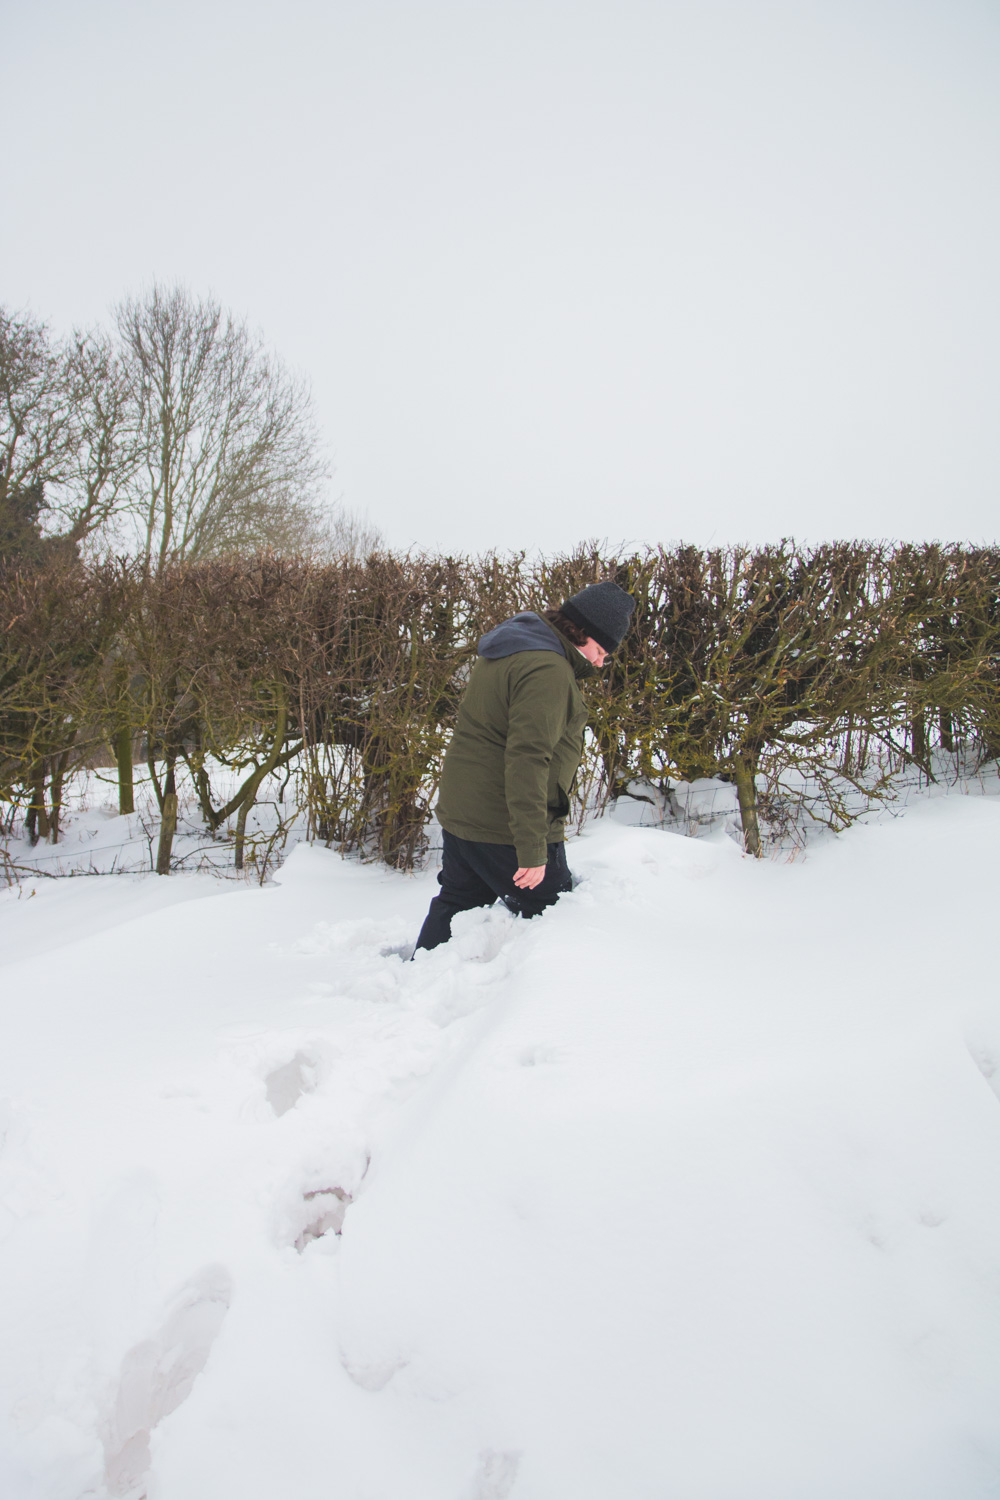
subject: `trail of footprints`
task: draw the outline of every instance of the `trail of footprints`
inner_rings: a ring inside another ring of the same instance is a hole
[[[162,1420],[178,1409],[190,1394],[205,1365],[224,1322],[232,1297],[231,1275],[223,1266],[208,1265],[177,1292],[158,1331],[129,1348],[122,1361],[110,1409],[101,1431],[107,1492],[115,1500],[145,1500],[151,1457],[151,1435]],[[309,1243],[328,1234],[340,1235],[352,1193],[338,1185],[305,1190],[293,1227],[295,1249],[301,1253]],[[318,1086],[321,1057],[301,1048],[287,1061],[267,1074],[264,1081],[267,1100],[276,1117],[281,1117]]]
[[[225,1320],[233,1294],[230,1273],[222,1266],[210,1264],[189,1280],[175,1295],[159,1330],[132,1346],[123,1357],[112,1402],[101,1430],[107,1491],[114,1500],[146,1500],[153,1430],[188,1398],[206,1363]],[[338,1184],[307,1189],[291,1216],[290,1241],[299,1253],[324,1235],[340,1235],[354,1192]],[[264,1075],[265,1097],[276,1118],[283,1117],[319,1086],[323,1069],[322,1049],[300,1048],[288,1059]],[[470,1495],[477,1500],[502,1500],[513,1484],[518,1464],[517,1454],[482,1453]],[[395,1363],[383,1379],[367,1381],[349,1369],[353,1378],[370,1389],[379,1389],[397,1368]],[[363,1179],[371,1162],[368,1156],[359,1175]],[[528,1061],[550,1060],[533,1055]]]
[[[175,1296],[162,1326],[153,1335],[135,1344],[124,1356],[111,1409],[101,1433],[108,1493],[117,1500],[145,1500],[151,1435],[159,1423],[186,1400],[205,1365],[224,1322],[232,1296],[231,1278],[224,1267],[211,1264],[189,1280]],[[291,1242],[299,1253],[327,1234],[340,1235],[354,1193],[337,1184],[306,1190],[291,1217]],[[318,1087],[322,1068],[322,1051],[302,1048],[264,1076],[266,1098],[276,1118],[281,1118]],[[470,1500],[503,1500],[514,1485],[519,1464],[518,1453],[483,1452],[468,1495]],[[969,1044],[970,1057],[993,1091],[1000,1097],[1000,1050],[980,1041]],[[355,1369],[344,1359],[345,1369],[365,1389],[379,1390],[397,1370],[398,1361],[376,1371]],[[555,1060],[547,1048],[530,1048],[517,1059],[524,1067]],[[923,1214],[920,1221],[929,1227],[941,1223],[939,1215]],[[360,1175],[363,1180],[371,1161],[368,1157]]]

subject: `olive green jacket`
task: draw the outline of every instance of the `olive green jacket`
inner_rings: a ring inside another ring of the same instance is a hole
[[[514,845],[520,867],[538,867],[547,863],[547,843],[564,841],[564,822],[570,808],[569,793],[581,759],[587,712],[577,680],[596,674],[593,665],[557,631],[552,631],[566,652],[524,649],[496,659],[477,659],[458,713],[456,728],[445,757],[437,807],[438,819],[447,831],[466,840]]]

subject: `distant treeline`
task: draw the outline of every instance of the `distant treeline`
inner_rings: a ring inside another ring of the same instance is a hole
[[[805,549],[787,541],[770,547],[703,550],[687,547],[606,556],[595,550],[543,561],[496,555],[473,559],[376,553],[324,563],[269,553],[149,567],[119,560],[87,564],[60,556],[0,572],[0,796],[36,839],[58,840],[63,785],[74,770],[99,758],[117,764],[120,809],[133,810],[133,761],[145,760],[161,811],[157,869],[169,871],[180,771],[187,767],[208,832],[234,829],[237,865],[244,862],[247,816],[271,772],[281,776],[285,812],[306,811],[313,837],[410,869],[422,856],[442,758],[479,635],[519,609],[541,609],[598,579],[613,578],[638,599],[632,629],[607,671],[587,687],[591,731],[576,797],[614,798],[636,784],[721,776],[736,784],[747,851],[762,853],[762,827],[783,779],[802,772],[816,792],[815,810],[835,827],[846,823],[845,787],[880,796],[890,772],[910,763],[929,777],[936,746],[991,759],[1000,752],[1000,548],[839,543]],[[225,801],[217,791],[219,765],[236,792]]]

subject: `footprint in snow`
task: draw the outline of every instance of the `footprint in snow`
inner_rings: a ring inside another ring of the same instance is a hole
[[[356,1163],[353,1171],[348,1170],[348,1179],[355,1179],[354,1189],[343,1187],[339,1182],[303,1191],[297,1203],[290,1209],[286,1206],[282,1212],[282,1238],[285,1243],[291,1243],[300,1254],[314,1241],[329,1235],[337,1237],[341,1234],[347,1209],[353,1201],[358,1186],[367,1173],[371,1158],[367,1155],[363,1163]]]
[[[995,1095],[1000,1099],[1000,1049],[982,1041],[968,1042],[968,1050],[973,1062]]]
[[[470,1486],[464,1491],[463,1500],[506,1500],[515,1483],[520,1462],[520,1453],[511,1451],[484,1450],[479,1456],[477,1467]]]
[[[563,1060],[563,1055],[558,1048],[550,1044],[536,1043],[522,1048],[517,1055],[517,1061],[520,1067],[526,1068],[557,1064]]]
[[[320,1057],[306,1050],[299,1050],[289,1060],[275,1068],[265,1076],[266,1098],[275,1115],[280,1117],[292,1109],[302,1097],[316,1090],[319,1080]]]
[[[105,1477],[109,1494],[119,1500],[145,1500],[146,1478],[151,1463],[150,1436],[158,1424],[185,1401],[206,1364],[229,1307],[232,1291],[230,1275],[222,1266],[209,1266],[182,1288],[162,1326],[155,1334],[133,1346],[123,1358],[114,1406],[104,1426]]]
[[[398,1372],[406,1368],[409,1361],[401,1356],[393,1356],[379,1360],[359,1361],[340,1350],[340,1362],[345,1372],[358,1387],[372,1393],[376,1393],[384,1389]]]
[[[352,1201],[352,1195],[340,1186],[312,1190],[303,1194],[301,1217],[305,1222],[293,1241],[296,1250],[301,1254],[308,1244],[331,1233],[337,1236],[341,1235],[346,1209]]]

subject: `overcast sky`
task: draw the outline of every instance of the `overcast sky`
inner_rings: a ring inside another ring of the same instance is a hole
[[[157,278],[212,295],[253,322],[288,363],[308,375],[336,469],[334,492],[380,527],[390,543],[456,550],[566,548],[583,538],[698,543],[862,535],[995,541],[1000,454],[1000,10],[997,0],[277,0],[0,0],[4,128],[0,300],[46,317],[57,331],[106,319],[111,303]]]

